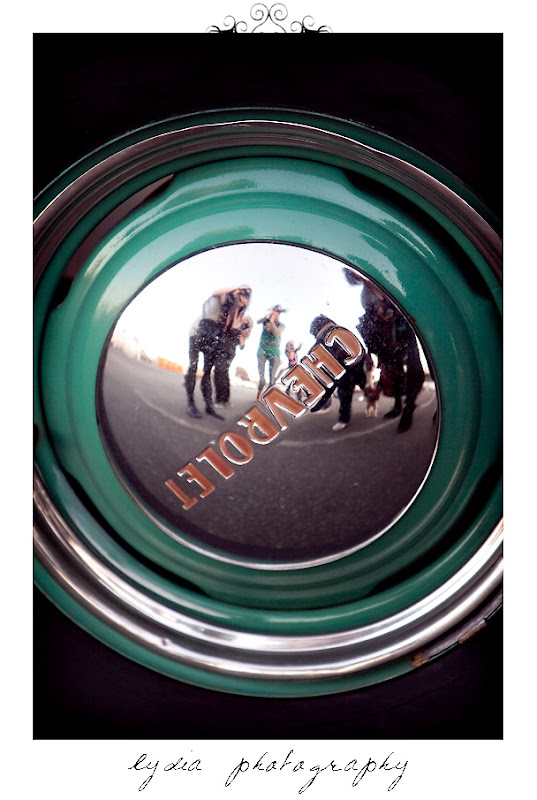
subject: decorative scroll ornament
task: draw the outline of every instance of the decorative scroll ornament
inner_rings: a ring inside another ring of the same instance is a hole
[[[270,8],[262,3],[257,3],[250,9],[250,15],[256,24],[250,31],[245,21],[237,21],[231,14],[225,17],[222,28],[216,25],[212,25],[207,29],[207,33],[297,33],[330,33],[331,29],[325,25],[315,28],[315,22],[311,16],[305,16],[302,21],[293,21],[289,26],[290,30],[286,30],[282,23],[287,19],[288,11],[285,5],[281,3],[273,4]]]

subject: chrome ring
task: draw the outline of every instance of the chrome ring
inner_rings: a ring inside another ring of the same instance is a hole
[[[501,276],[501,239],[472,207],[445,185],[415,166],[398,158],[343,136],[309,126],[290,122],[247,121],[201,125],[161,134],[130,146],[105,159],[82,175],[60,193],[41,213],[35,221],[35,268],[37,277],[58,245],[72,228],[81,215],[85,214],[109,193],[141,172],[165,163],[180,149],[182,157],[213,150],[249,145],[296,146],[316,152],[322,152],[371,167],[398,181],[419,194],[452,221],[485,259],[499,280]]]
[[[332,678],[366,670],[419,652],[462,622],[491,596],[501,583],[503,526],[500,522],[486,541],[464,567],[428,596],[402,611],[376,623],[323,635],[277,636],[235,630],[196,618],[178,610],[163,599],[155,600],[112,569],[79,538],[52,505],[40,480],[36,477],[35,492],[37,510],[47,525],[36,527],[36,554],[53,578],[79,603],[107,625],[138,644],[172,660],[222,674],[259,679],[308,681]]]
[[[151,595],[144,593],[142,581],[104,561],[62,517],[52,501],[36,469],[35,480],[36,525],[34,530],[35,554],[52,578],[81,606],[123,636],[167,659],[219,674],[263,680],[305,682],[344,676],[424,652],[436,652],[432,644],[472,617],[471,629],[500,604],[499,596],[484,612],[479,610],[501,585],[503,524],[501,520],[467,564],[432,593],[404,610],[376,623],[320,635],[277,635],[247,632],[203,621],[202,612],[193,602],[189,612],[179,611],[168,597],[157,597],[153,586]],[[59,244],[75,226],[77,221],[111,192],[148,169],[164,164],[176,157],[245,146],[295,147],[368,166],[395,180],[422,197],[454,224],[488,264],[496,278],[501,280],[501,241],[495,232],[470,205],[449,188],[413,164],[338,134],[306,125],[264,120],[242,121],[199,125],[150,137],[101,161],[67,186],[39,215],[35,222],[35,279],[36,283]]]

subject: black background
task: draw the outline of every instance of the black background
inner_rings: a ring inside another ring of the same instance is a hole
[[[186,113],[224,107],[269,106],[320,112],[358,121],[389,134],[429,155],[462,179],[500,218],[502,209],[502,37],[498,34],[348,34],[267,36],[206,34],[170,35],[35,34],[34,41],[34,177],[36,193],[80,157],[114,137],[152,121]],[[120,656],[77,627],[36,591],[34,606],[34,737],[38,739],[217,738],[492,739],[502,738],[502,619],[497,614],[485,631],[426,667],[378,686],[324,698],[287,700],[238,697],[191,687],[154,673]]]

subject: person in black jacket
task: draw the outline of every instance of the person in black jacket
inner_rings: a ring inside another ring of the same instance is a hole
[[[323,413],[330,407],[333,393],[337,390],[339,405],[338,421],[334,424],[332,430],[339,432],[346,428],[350,422],[354,389],[356,385],[363,389],[366,382],[363,359],[346,369],[345,373],[332,387],[327,389],[325,395],[319,403],[311,409],[312,412]],[[324,315],[319,315],[311,322],[310,332],[318,342],[324,343],[329,332],[336,326],[335,322]],[[336,358],[343,363],[347,353],[336,344],[331,347],[331,351]]]
[[[223,419],[215,410],[213,402],[212,377],[213,370],[218,402],[222,405],[228,404],[230,391],[229,384],[229,368],[236,351],[237,344],[243,348],[245,339],[252,329],[252,320],[244,315],[251,297],[251,289],[247,285],[234,288],[217,290],[203,304],[201,315],[194,323],[190,332],[189,345],[189,365],[185,378],[185,386],[187,397],[187,414],[194,418],[202,418],[194,402],[194,393],[200,352],[204,355],[203,375],[201,381],[201,389],[207,414]]]
[[[417,398],[424,382],[424,373],[418,349],[416,337],[411,327],[402,315],[378,289],[364,286],[361,299],[365,312],[358,323],[357,328],[370,352],[374,353],[378,356],[381,373],[380,385],[383,393],[394,398],[394,407],[384,415],[387,419],[401,417],[397,430],[401,432],[407,431],[411,426]]]

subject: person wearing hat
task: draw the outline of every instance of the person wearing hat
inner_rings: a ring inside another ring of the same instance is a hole
[[[215,408],[225,408],[231,406],[230,399],[231,392],[230,379],[230,367],[235,356],[237,347],[244,350],[245,342],[250,334],[253,327],[252,317],[240,314],[233,322],[223,329],[219,341],[218,349],[214,363]]]
[[[276,305],[271,308],[266,316],[258,320],[258,324],[262,324],[263,327],[257,354],[259,376],[258,397],[266,384],[266,368],[268,363],[269,369],[269,385],[274,385],[277,371],[280,363],[280,352],[281,336],[285,326],[280,321],[280,314],[286,311],[280,305]]]
[[[187,397],[187,414],[194,418],[202,418],[194,402],[194,392],[200,352],[204,355],[203,375],[201,381],[201,389],[207,414],[223,419],[214,409],[212,391],[212,373],[214,369],[220,402],[227,402],[229,398],[229,367],[234,356],[237,344],[243,344],[252,326],[245,314],[251,295],[250,286],[240,286],[235,288],[218,290],[203,304],[201,316],[196,320],[190,332],[189,345],[189,365],[185,378],[185,386]]]

